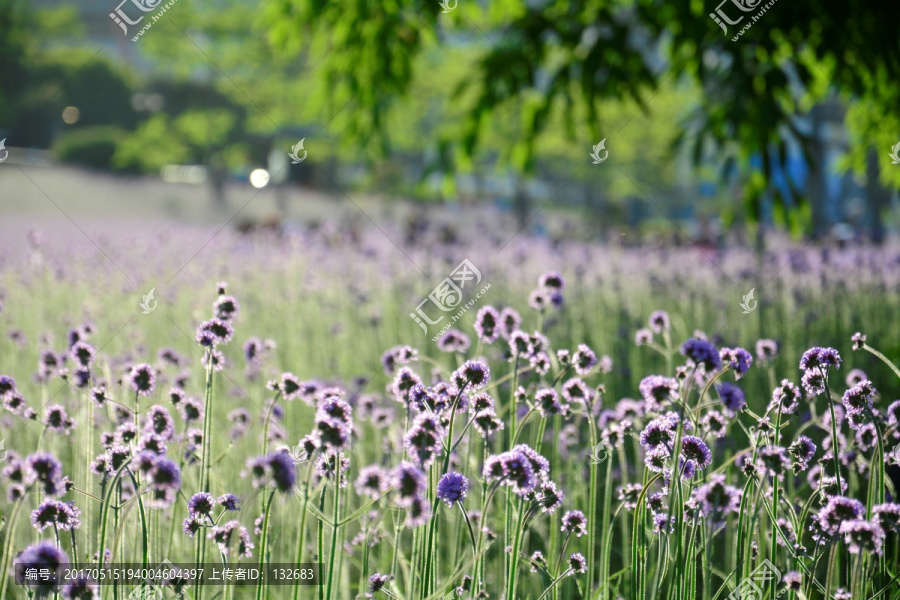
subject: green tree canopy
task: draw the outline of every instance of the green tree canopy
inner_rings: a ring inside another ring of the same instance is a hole
[[[391,107],[430,75],[415,67],[419,57],[435,49],[475,48],[479,55],[454,97],[471,99],[458,125],[442,129],[434,141],[440,159],[457,164],[486,144],[492,121],[514,106],[521,126],[512,129],[510,163],[527,172],[535,167],[535,141],[549,128],[562,128],[581,143],[593,142],[583,134],[618,128],[610,120],[627,116],[602,112],[611,100],[628,101],[648,113],[667,109],[656,104],[666,88],[679,85],[701,91],[692,111],[679,122],[677,139],[698,162],[713,154],[728,173],[735,164],[749,171],[750,157],[761,157],[761,172],[747,179],[747,213],[754,215],[778,165],[786,160],[788,139],[796,139],[809,157],[808,136],[796,118],[823,101],[837,97],[849,106],[846,122],[854,144],[843,165],[865,173],[865,156],[875,147],[881,167],[891,164],[886,152],[900,137],[900,37],[895,29],[900,8],[893,4],[860,0],[795,0],[765,3],[761,0],[647,0],[613,1],[551,0],[547,1],[503,0],[482,4],[462,0],[447,14],[438,1],[390,0],[374,3],[363,0],[263,0],[269,40],[289,56],[304,55],[329,90],[332,108],[347,106],[342,133],[365,145],[386,151]],[[881,182],[900,187],[900,171],[881,168]]]

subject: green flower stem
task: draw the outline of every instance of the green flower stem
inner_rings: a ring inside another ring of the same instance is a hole
[[[900,369],[881,352],[864,343],[862,346],[862,348],[877,357],[881,360],[893,371],[896,376],[900,379]]]
[[[510,564],[507,581],[507,600],[517,600],[515,595],[518,579],[516,576],[517,572],[525,518],[525,512],[521,496],[518,501],[518,515],[512,552],[510,559]]]
[[[303,563],[305,544],[305,534],[308,511],[309,495],[309,488],[313,465],[312,457],[309,457],[309,463],[303,498],[303,508],[301,514],[297,549],[296,554],[296,561],[298,565]],[[292,600],[299,600],[300,580],[296,580],[293,587]]]
[[[597,491],[598,465],[592,460],[589,468],[588,509],[588,522],[587,561],[588,565],[587,578],[587,590],[591,590],[594,583],[594,573],[595,563],[594,559],[597,527],[596,517],[597,511]],[[597,437],[596,424],[590,410],[588,410],[586,418],[588,422],[591,448],[595,448],[597,444]],[[605,582],[601,582],[601,587],[604,591],[602,598],[606,599],[606,589]],[[601,531],[602,535],[606,535],[606,531]]]
[[[147,568],[149,564],[149,546],[148,529],[144,505],[141,497],[139,485],[137,479],[131,470],[127,468],[127,473],[131,479],[135,488],[135,495],[137,499],[139,508],[139,512],[141,520],[142,544],[142,568]]]
[[[603,494],[601,534],[601,546],[602,550],[600,560],[600,584],[602,589],[605,590],[603,597],[606,598],[606,593],[609,589],[608,581],[609,575],[610,554],[604,550],[609,546],[609,542],[612,536],[612,529],[610,525],[612,478],[612,461],[607,459],[605,481]],[[588,586],[589,592],[593,582],[589,581]]]
[[[838,495],[842,495],[842,485],[840,473],[840,465],[838,447],[837,424],[834,408],[834,402],[829,389],[827,375],[823,378],[825,389],[826,400],[829,407],[831,419],[831,428],[832,432],[831,445]]]
[[[4,540],[2,557],[0,557],[0,600],[5,600],[6,596],[8,576],[9,572],[9,560],[11,555],[14,529],[17,523],[17,518],[24,501],[24,497],[16,501],[11,512],[10,518],[6,523],[4,530]]]
[[[542,600],[547,594],[550,590],[554,589],[555,586],[567,576],[571,573],[571,569],[567,569],[567,570],[557,577],[548,587],[541,595],[537,600]]]
[[[464,519],[467,526],[472,546],[473,552],[473,556],[477,557],[477,553],[478,551],[473,529],[468,515],[466,510],[462,502],[457,502]]]
[[[265,506],[259,554],[259,567],[261,572],[265,572],[266,558],[267,551],[269,522],[271,506],[276,490],[272,490],[269,496]],[[256,595],[256,600],[262,600],[263,596],[264,579],[262,577],[257,584]]]
[[[773,478],[772,527],[770,547],[770,560],[776,565],[777,551],[777,538],[776,531],[777,527],[776,523],[779,505],[779,478],[776,474]],[[775,443],[778,444],[779,440],[781,421],[781,412],[780,408],[776,407],[775,414]],[[771,600],[776,600],[777,596],[777,585],[772,585],[770,594]]]
[[[324,522],[319,518],[317,526],[317,561],[321,562],[324,552]],[[324,489],[320,495],[319,508],[319,513],[324,514],[325,496]],[[325,587],[321,585],[317,586],[319,600],[325,600]]]
[[[327,581],[326,596],[326,600],[332,600],[332,594],[334,582],[334,572],[336,552],[338,543],[338,532],[340,527],[341,483],[341,477],[340,456],[336,455],[336,464],[335,486],[334,495],[332,517],[332,532]]]
[[[204,412],[203,439],[203,446],[201,456],[201,472],[200,491],[210,492],[210,464],[211,444],[212,414],[213,386],[214,382],[213,371],[213,362],[208,352],[208,363],[206,373]]]

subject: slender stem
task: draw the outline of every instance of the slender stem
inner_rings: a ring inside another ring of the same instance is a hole
[[[542,600],[547,594],[552,589],[561,581],[572,572],[571,568],[569,568],[555,579],[545,591],[539,596],[538,600]]]
[[[897,377],[900,378],[900,369],[881,352],[864,343],[861,347],[880,359],[888,366],[889,366]]]
[[[777,474],[773,478],[773,490],[772,529],[770,547],[770,560],[776,565],[777,547],[776,523],[779,505],[779,478]],[[781,419],[781,410],[776,407],[775,414],[775,444],[779,446]],[[777,585],[771,585],[771,599],[776,600],[777,596]]]
[[[259,555],[259,566],[261,573],[265,573],[266,558],[267,550],[269,522],[270,512],[271,506],[276,490],[272,490],[267,501],[265,506]],[[262,600],[263,596],[264,579],[262,576],[257,584],[256,596],[256,600]]]
[[[73,558],[74,568],[78,569],[78,556],[76,536],[74,528],[70,529],[72,548],[72,552]]]
[[[477,556],[477,545],[475,539],[474,532],[471,525],[469,517],[465,508],[462,502],[457,502],[458,505],[462,513],[467,526],[473,550],[473,556]]]
[[[590,591],[594,583],[595,560],[594,562],[597,525],[596,517],[597,513],[597,492],[598,464],[592,458],[589,470],[588,507],[588,535],[587,560],[588,564],[587,579],[587,586]],[[597,433],[593,413],[589,410],[586,416],[589,426],[589,431],[591,450],[597,446]],[[601,587],[604,591],[602,598],[606,599],[606,582],[601,582]],[[601,536],[607,535],[606,531],[601,530]],[[605,506],[603,510],[608,510],[609,506]]]
[[[843,495],[840,471],[839,451],[838,447],[839,441],[837,433],[837,421],[835,415],[833,398],[831,396],[826,375],[823,379],[825,384],[826,398],[829,407],[831,419],[831,428],[832,432],[831,447],[833,458],[838,495]]]
[[[213,361],[210,355],[212,351],[208,351],[205,393],[204,422],[203,431],[203,446],[201,456],[201,478],[200,485],[201,491],[209,492],[210,482],[210,464],[211,442],[210,436],[211,432],[212,411],[213,387]]]
[[[509,570],[507,584],[507,600],[515,600],[515,595],[517,584],[516,572],[518,567],[519,557],[525,518],[523,502],[521,496],[518,501],[518,516]]]
[[[311,456],[309,460],[308,472],[305,485],[302,510],[299,530],[298,543],[296,555],[296,561],[298,565],[302,563],[305,547],[305,530],[308,511],[309,495],[309,487],[313,464]],[[297,579],[294,584],[292,600],[299,600],[300,579]]]
[[[321,562],[324,551],[324,522],[319,517],[317,527],[317,561]],[[324,514],[325,496],[324,489],[320,495],[319,508],[319,512]],[[325,587],[320,585],[318,588],[318,594],[319,600],[325,600]]]
[[[13,538],[13,529],[17,524],[17,517],[24,500],[24,497],[19,499],[14,504],[9,521],[7,521],[4,532],[5,536],[3,547],[3,554],[0,560],[0,600],[5,600],[9,570],[9,560],[12,548]]]
[[[135,488],[135,493],[138,503],[141,521],[142,539],[142,568],[147,568],[149,563],[149,547],[148,530],[145,510],[137,480],[130,468],[126,470],[133,483]]]
[[[336,552],[338,541],[338,534],[340,519],[340,506],[341,474],[340,455],[335,454],[336,468],[335,485],[332,516],[333,522],[327,581],[326,600],[332,600],[332,595]]]

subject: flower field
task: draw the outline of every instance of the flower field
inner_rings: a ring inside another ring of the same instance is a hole
[[[346,600],[355,598],[552,600],[569,599],[863,599],[900,597],[900,507],[897,496],[900,437],[900,253],[896,248],[829,250],[784,245],[760,258],[741,250],[621,248],[519,238],[503,247],[486,240],[441,246],[397,246],[377,232],[354,237],[325,227],[282,235],[178,230],[106,232],[99,246],[81,236],[31,233],[0,242],[0,376],[2,460],[0,598],[184,598]],[[418,323],[416,311],[465,258],[477,269],[481,297],[464,284],[458,292],[471,308],[441,334],[442,324]],[[126,567],[152,572],[162,563],[174,566],[151,577],[104,578]],[[187,564],[224,578],[194,586]],[[27,568],[71,574],[48,580],[24,576]]]

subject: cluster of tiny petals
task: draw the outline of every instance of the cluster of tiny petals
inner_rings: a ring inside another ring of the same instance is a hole
[[[204,322],[198,327],[196,339],[198,343],[205,346],[224,345],[230,342],[233,338],[234,334],[233,326],[227,321],[219,318],[215,318]]]
[[[831,496],[826,505],[817,515],[816,520],[820,529],[826,534],[830,536],[837,534],[841,525],[845,521],[850,521],[862,518],[865,514],[865,508],[861,502],[855,499],[842,496]]]
[[[721,400],[727,415],[732,416],[740,412],[746,405],[745,393],[737,386],[728,382],[724,382],[716,387],[717,391]]]
[[[395,371],[398,365],[405,365],[418,359],[418,351],[409,346],[401,345],[392,348],[384,353],[381,359],[385,374],[392,375]]]
[[[490,369],[484,361],[468,360],[452,374],[451,381],[457,390],[464,390],[468,392],[472,392],[480,390],[487,386],[490,380]]]
[[[863,380],[852,387],[845,392],[842,398],[842,404],[847,412],[848,416],[862,414],[870,410],[872,406],[872,399],[876,391],[872,383],[867,380]]]
[[[391,391],[396,401],[405,404],[409,404],[409,394],[414,386],[422,384],[422,380],[413,370],[405,366],[398,369],[391,385]]]
[[[500,311],[499,320],[499,326],[500,334],[504,339],[509,340],[512,334],[520,329],[522,323],[522,319],[519,313],[514,309],[510,307],[505,307]]]
[[[501,333],[500,322],[500,315],[494,307],[490,306],[484,306],[477,313],[474,326],[476,332],[478,336],[484,343],[491,344],[498,339]]]
[[[546,476],[549,469],[549,462],[542,456],[526,445],[518,445],[510,451],[488,457],[485,463],[483,476],[487,481],[498,482],[502,485],[511,486],[514,492],[522,497],[533,491],[538,482],[538,477]]]
[[[583,512],[578,510],[573,510],[565,513],[562,518],[562,522],[561,531],[580,537],[587,534],[587,520]]]
[[[132,390],[139,396],[148,396],[152,394],[155,388],[155,372],[152,366],[148,364],[139,364],[131,368],[129,375],[129,383]]]
[[[698,469],[704,469],[711,464],[712,458],[711,452],[706,444],[699,437],[687,435],[682,437],[682,456],[687,460],[691,461]]]
[[[815,444],[809,437],[801,435],[797,437],[788,449],[788,451],[794,460],[794,468],[795,472],[802,470],[806,470],[809,466],[810,462],[815,455],[817,448]]]
[[[470,341],[468,336],[464,333],[455,329],[450,329],[441,335],[437,342],[438,349],[444,352],[451,353],[465,353],[470,346]]]
[[[646,376],[640,383],[639,388],[640,392],[646,403],[651,407],[657,410],[661,409],[665,403],[677,398],[678,390],[678,383],[676,379],[657,375]]]
[[[769,406],[769,410],[776,410],[785,415],[789,415],[794,413],[798,407],[801,394],[799,388],[787,379],[783,379],[778,387],[773,391],[772,400]]]
[[[358,494],[367,496],[376,499],[386,492],[390,485],[389,476],[385,469],[378,465],[372,465],[362,468],[355,483],[355,488]]]
[[[598,362],[597,356],[591,348],[584,344],[580,344],[572,357],[572,362],[574,366],[576,373],[582,377],[587,376]]]
[[[560,393],[564,400],[569,403],[581,405],[585,407],[589,407],[593,398],[593,392],[582,379],[576,377],[568,380],[563,384]]]
[[[431,413],[423,412],[416,417],[411,427],[404,436],[404,444],[408,452],[423,469],[431,465],[440,451],[445,433],[439,417]]]
[[[584,556],[580,553],[574,553],[570,555],[568,562],[569,568],[570,573],[583,573],[587,571],[587,561]]]
[[[714,345],[705,340],[696,337],[688,340],[683,343],[680,348],[681,354],[690,359],[695,365],[702,366],[708,374],[717,371],[722,365],[722,361],[718,351]]]
[[[652,312],[648,320],[648,324],[651,330],[656,334],[660,334],[671,329],[670,320],[668,313],[662,310]]]
[[[806,372],[817,370],[823,373],[829,368],[839,369],[842,363],[842,359],[838,351],[833,348],[814,347],[807,350],[802,356],[799,363],[800,370]]]
[[[726,366],[732,369],[735,374],[735,379],[739,380],[747,373],[753,361],[753,356],[746,350],[742,348],[724,348],[720,350],[720,358],[722,363]]]
[[[565,415],[569,408],[567,404],[562,403],[556,391],[552,388],[544,388],[536,392],[535,397],[535,402],[538,410],[543,417],[560,414]]]
[[[43,502],[32,512],[31,517],[32,524],[39,532],[50,526],[60,530],[71,530],[80,528],[81,523],[80,518],[81,514],[79,509],[71,502],[64,502],[53,499],[48,499]]]
[[[864,550],[874,553],[876,555],[882,555],[885,533],[877,522],[869,521],[862,519],[843,520],[839,528],[839,532],[843,537],[848,549],[851,554],[859,554]]]
[[[450,472],[443,475],[439,481],[436,492],[437,498],[443,501],[447,506],[452,508],[456,502],[462,502],[466,495],[469,483],[467,478],[456,472]]]
[[[213,306],[213,313],[215,314],[216,318],[225,321],[230,321],[234,319],[240,310],[240,306],[238,302],[233,296],[227,295],[220,295],[215,299]]]
[[[661,418],[650,420],[640,435],[640,444],[646,451],[651,452],[659,450],[663,450],[667,456],[675,439],[675,433],[673,425],[671,421]]]
[[[776,341],[769,339],[761,339],[756,342],[755,352],[756,350],[756,356],[759,361],[765,364],[770,363],[778,354],[779,347]]]

